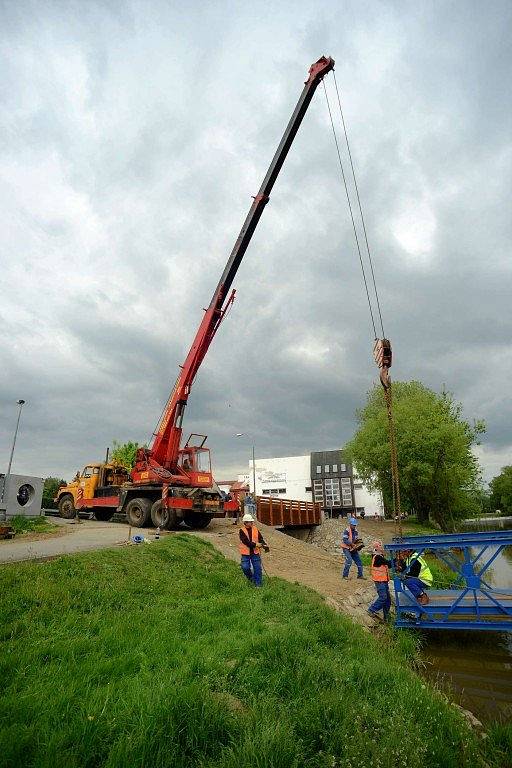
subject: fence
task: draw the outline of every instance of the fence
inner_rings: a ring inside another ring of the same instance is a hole
[[[320,504],[306,501],[290,500],[283,500],[270,497],[257,496],[256,500],[257,508],[256,515],[258,520],[263,523],[272,526],[280,526],[293,527],[317,525],[321,524],[321,511]]]

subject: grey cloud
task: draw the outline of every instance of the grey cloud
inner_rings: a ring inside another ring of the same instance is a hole
[[[2,297],[0,446],[7,457],[18,396],[27,399],[16,457],[18,470],[69,475],[84,461],[101,456],[112,439],[148,439],[243,220],[299,94],[307,67],[322,52],[334,55],[380,288],[386,327],[396,349],[395,377],[420,379],[438,390],[445,384],[464,405],[467,416],[487,419],[488,471],[512,444],[509,387],[511,369],[510,266],[510,45],[505,35],[512,11],[507,2],[406,6],[400,3],[326,3],[313,14],[306,4],[283,3],[267,15],[259,8],[224,2],[176,7],[154,2],[151,16],[142,3],[32,4],[3,5],[2,120],[1,226],[6,238],[0,252]],[[371,357],[372,333],[321,89],[305,120],[237,277],[238,301],[215,339],[192,391],[185,429],[208,433],[217,475],[244,468],[252,439],[260,456],[288,455],[341,445],[353,434],[356,412],[376,376]],[[419,236],[426,247],[410,251]],[[232,439],[241,430],[250,437]]]

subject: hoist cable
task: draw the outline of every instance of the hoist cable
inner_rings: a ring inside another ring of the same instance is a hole
[[[374,271],[373,264],[362,207],[359,192],[355,171],[352,158],[346,125],[343,112],[341,105],[341,101],[335,73],[333,70],[334,80],[338,104],[342,122],[352,173],[362,225],[368,255],[368,259],[371,271],[373,285],[378,311],[383,338],[385,338],[384,326]]]
[[[328,109],[333,134],[346,195],[351,219],[363,278],[374,333],[374,337],[377,338],[377,334],[372,307],[364,265],[355,222],[346,179],[345,175],[339,146],[328,96],[325,81],[322,81]]]
[[[395,428],[393,416],[391,382],[388,387],[384,389],[384,395],[389,425],[390,448],[391,460],[392,489],[393,493],[393,504],[395,523],[397,530],[398,536],[401,540],[403,537],[401,503],[398,466],[396,440]]]
[[[381,382],[384,388],[384,397],[388,419],[391,468],[391,478],[393,509],[393,514],[399,538],[403,538],[400,490],[396,438],[392,404],[391,382],[388,373],[388,366],[385,366],[386,374],[384,380],[381,371]],[[383,321],[373,264],[354,166],[338,87],[335,75],[333,72],[338,103],[352,174],[366,246],[381,329],[383,338],[385,338]],[[326,86],[324,80],[323,85],[336,148],[355,238],[363,277],[375,339],[377,339],[377,335],[372,306],[367,280],[347,183]]]

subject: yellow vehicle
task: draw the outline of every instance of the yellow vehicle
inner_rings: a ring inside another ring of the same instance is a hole
[[[77,472],[73,482],[59,488],[56,499],[60,516],[67,519],[75,518],[78,510],[94,508],[95,517],[99,520],[106,521],[111,519],[119,504],[121,487],[126,484],[131,484],[131,478],[130,473],[126,468],[115,463],[100,463],[87,465],[81,473]]]

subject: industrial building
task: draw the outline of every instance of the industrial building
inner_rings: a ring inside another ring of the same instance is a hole
[[[259,459],[255,459],[256,495],[263,496],[267,495],[277,498],[319,502],[326,516],[334,516],[354,514],[369,516],[379,516],[383,514],[383,507],[380,495],[369,491],[360,480],[349,462],[344,460],[341,450],[311,452],[305,455]],[[254,493],[253,463],[250,459],[248,472],[238,476],[239,481],[247,484]]]

